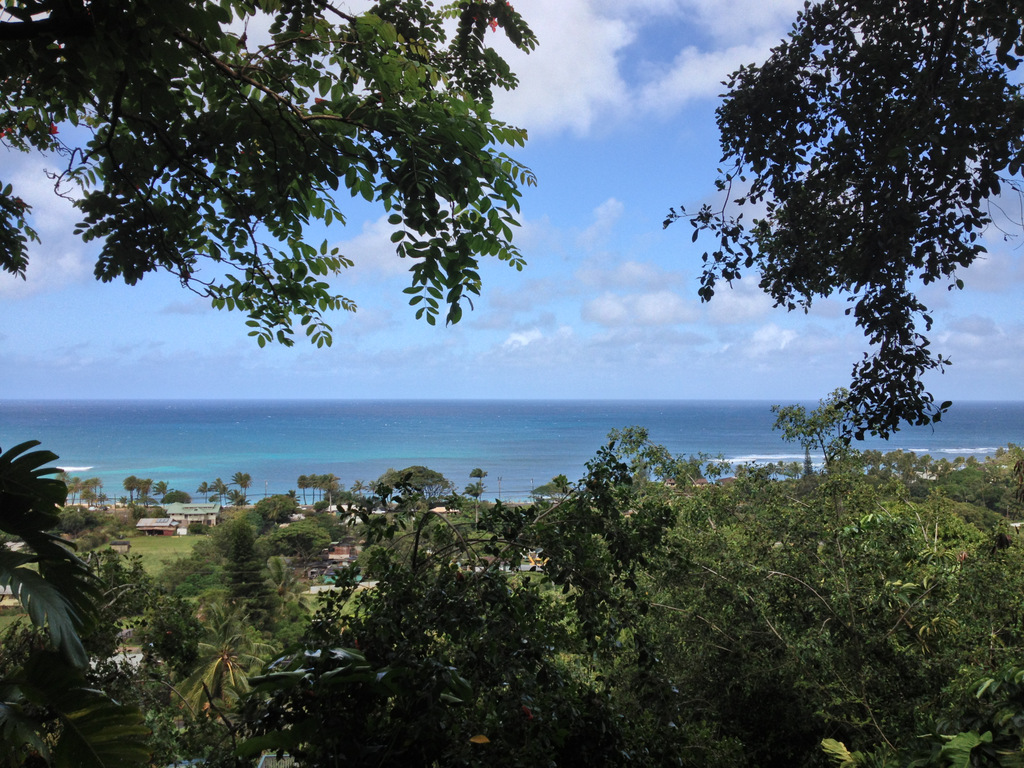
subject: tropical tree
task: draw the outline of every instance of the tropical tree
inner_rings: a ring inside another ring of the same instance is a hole
[[[251,476],[247,473],[237,472],[232,476],[232,484],[237,485],[241,491],[245,492],[252,484]]]
[[[144,478],[142,479],[137,479],[136,485],[136,489],[139,495],[139,500],[143,502],[143,505],[148,507],[152,499],[150,496],[150,492],[153,485],[153,480],[149,478]]]
[[[306,498],[305,493],[306,489],[310,488],[311,484],[309,476],[305,475],[300,475],[297,479],[297,487],[302,491],[303,495],[303,504],[306,505]]]
[[[388,493],[411,494],[421,496],[427,503],[438,500],[454,491],[455,486],[441,473],[420,465],[415,465],[399,470],[389,469],[377,479],[376,486],[388,489]]]
[[[332,473],[316,476],[317,479],[316,486],[322,493],[322,499],[325,495],[329,505],[333,504],[334,496],[343,490],[343,486],[341,485],[337,476]]]
[[[297,511],[298,505],[294,497],[284,494],[276,494],[259,500],[254,506],[254,511],[269,523],[279,524],[288,521],[289,517]]]
[[[82,478],[75,476],[70,476],[67,472],[61,471],[57,478],[66,485],[69,493],[69,498],[67,503],[72,504],[76,504],[78,495],[82,490]]]
[[[297,591],[302,587],[295,574],[295,570],[290,566],[286,557],[279,555],[274,555],[267,560],[267,579],[272,589],[280,600],[286,600],[294,596]]]
[[[255,546],[255,532],[245,516],[237,516],[230,522],[222,535],[226,537],[227,549],[225,556],[225,568],[230,601],[244,612],[255,625],[262,625],[267,617],[267,603],[269,596],[263,572],[264,565],[257,553]]]
[[[125,478],[123,482],[123,487],[129,494],[128,500],[130,504],[134,503],[134,493],[139,490],[139,480],[136,476],[132,475]]]
[[[207,481],[203,481],[196,490],[196,493],[202,495],[205,501],[203,502],[208,501],[208,497],[210,492],[210,487]]]
[[[81,483],[81,487],[82,501],[89,504],[101,502],[106,498],[102,491],[103,484],[101,479],[97,477],[84,479]]]
[[[543,484],[534,488],[532,494],[535,498],[540,499],[550,498],[556,500],[564,499],[568,495],[572,489],[570,482],[564,474],[559,474],[553,478],[550,482]]]
[[[152,492],[161,502],[168,491],[168,485],[166,481],[158,481],[153,485]]]
[[[325,528],[312,519],[307,519],[291,523],[285,527],[276,528],[261,536],[258,542],[261,550],[269,554],[295,558],[301,563],[312,560],[328,547],[332,538]]]
[[[501,32],[523,52],[534,47],[535,38],[510,3],[460,0],[439,10],[425,0],[380,3],[354,14],[326,2],[223,0],[199,4],[181,0],[139,0],[128,15],[120,7],[79,0],[17,0],[4,4],[0,41],[7,66],[0,88],[5,147],[59,153],[66,164],[57,181],[61,195],[71,186],[82,218],[76,231],[99,244],[95,274],[104,281],[122,278],[131,285],[153,270],[165,270],[218,307],[244,311],[256,341],[291,343],[293,316],[313,344],[329,344],[332,336],[322,313],[355,306],[324,279],[352,263],[327,240],[310,245],[309,229],[346,221],[337,190],[379,205],[388,212],[398,256],[411,258],[410,298],[419,317],[457,322],[466,295],[479,293],[478,259],[489,254],[520,269],[523,259],[510,241],[522,184],[534,183],[531,173],[499,150],[502,145],[522,145],[527,134],[492,117],[493,90],[517,84],[508,66],[487,43]],[[38,239],[29,210],[11,185],[0,190],[0,268],[24,277],[30,240]]]
[[[470,478],[474,480],[465,489],[464,493],[475,499],[475,520],[479,523],[479,506],[480,498],[486,489],[482,479],[487,476],[487,472],[480,468],[474,468],[470,473]]]
[[[228,488],[221,478],[216,478],[210,485],[210,491],[212,496],[218,500],[222,500],[226,498],[228,494]]]
[[[856,418],[849,401],[850,394],[848,390],[841,388],[832,392],[828,398],[819,401],[819,407],[808,413],[803,405],[772,406],[772,412],[776,414],[774,429],[781,431],[785,440],[798,443],[804,448],[807,459],[811,450],[822,452],[826,471],[831,469],[849,452],[849,445],[856,427]]]
[[[230,706],[237,698],[248,690],[248,676],[258,669],[273,650],[273,646],[263,641],[247,621],[242,608],[218,601],[212,601],[203,605],[199,613],[204,633],[199,641],[192,674],[182,683],[181,692],[194,712],[207,712],[214,706]]]

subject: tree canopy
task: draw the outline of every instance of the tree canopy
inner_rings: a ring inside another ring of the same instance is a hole
[[[722,206],[707,204],[690,217],[695,240],[705,231],[716,241],[715,251],[705,253],[700,297],[710,300],[720,281],[731,282],[752,269],[760,275],[760,287],[785,309],[809,308],[815,298],[844,294],[851,304],[847,310],[872,346],[854,368],[849,401],[865,430],[888,434],[903,421],[920,424],[939,419],[945,408],[926,389],[921,376],[950,362],[930,348],[931,315],[916,293],[917,286],[944,281],[952,290],[964,287],[959,272],[986,251],[980,237],[993,222],[991,200],[1007,190],[1017,191],[1024,146],[1022,87],[1013,73],[1024,55],[1019,6],[995,0],[826,0],[807,4],[789,35],[761,65],[742,66],[727,82],[728,92],[717,112],[724,158],[718,188],[726,197]],[[688,214],[672,210],[665,225]]]
[[[138,0],[129,5],[106,0],[18,0],[4,4],[0,37],[6,72],[0,82],[0,143],[15,150],[53,152],[65,163],[53,179],[57,193],[72,198],[82,218],[75,232],[98,245],[95,277],[133,284],[157,269],[167,271],[218,307],[242,310],[257,342],[293,343],[295,319],[314,344],[330,344],[332,334],[323,313],[355,306],[329,284],[329,278],[352,262],[328,241],[309,243],[310,231],[346,221],[343,196],[359,197],[389,211],[397,256],[409,259],[409,301],[428,322],[459,320],[465,296],[479,293],[478,260],[490,255],[521,269],[523,259],[511,240],[521,185],[533,183],[532,173],[497,148],[524,143],[526,132],[492,118],[493,89],[515,87],[515,75],[485,41],[500,30],[523,52],[534,48],[535,37],[509,3],[457,0],[438,9],[423,0],[384,0],[363,13],[343,12],[325,0]],[[34,232],[31,211],[13,186],[0,183],[0,269],[24,277]]]

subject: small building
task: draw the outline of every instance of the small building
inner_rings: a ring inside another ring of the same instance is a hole
[[[0,587],[0,609],[4,609],[8,608],[15,609],[20,609],[21,605],[20,600],[14,594],[12,586],[8,585]]]
[[[327,558],[330,562],[349,564],[353,562],[357,559],[363,548],[362,543],[354,539],[333,543],[327,551]]]
[[[171,518],[142,518],[137,522],[136,527],[137,531],[148,536],[171,536],[176,534],[179,527],[178,522]]]
[[[456,509],[449,508],[446,506],[437,506],[430,509],[430,513],[441,515],[451,515],[460,514],[460,510]]]
[[[187,528],[190,524],[199,523],[212,526],[216,525],[220,515],[221,507],[220,503],[192,503],[174,502],[165,506],[167,516],[180,522],[183,527]]]
[[[110,542],[110,547],[116,552],[127,555],[130,552],[131,546],[130,542],[126,540],[114,540]]]

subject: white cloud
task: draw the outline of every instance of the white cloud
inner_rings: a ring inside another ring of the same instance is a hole
[[[397,228],[388,223],[386,215],[364,224],[360,233],[352,238],[336,244],[342,254],[353,261],[353,266],[343,273],[344,279],[349,280],[375,275],[395,276],[407,272],[411,266],[409,262],[397,256],[396,245],[389,240]]]
[[[1024,263],[1019,244],[1014,243],[1014,247],[1009,247],[1010,243],[991,244],[989,252],[978,257],[970,267],[959,271],[957,276],[964,281],[966,292],[974,290],[996,293],[1002,293],[1010,290],[1017,291],[1024,282]]]
[[[520,0],[515,4],[539,38],[538,48],[526,57],[496,37],[494,44],[520,78],[520,87],[511,93],[499,93],[496,102],[499,117],[536,133],[568,131],[582,136],[611,122],[641,118],[645,114],[669,114],[691,99],[715,95],[722,91],[721,81],[741,64],[761,59],[780,40],[803,3],[799,0],[628,0],[617,1],[569,0],[553,3],[536,0]],[[662,38],[655,47],[648,41],[677,28],[680,34],[674,51]]]
[[[781,29],[783,33],[804,4],[804,0],[680,0],[680,2],[663,2],[659,5],[670,5],[685,12],[696,24],[719,41],[733,41],[737,39],[759,35],[768,30]]]
[[[583,307],[581,312],[582,318],[586,321],[609,327],[633,325],[640,326],[653,326],[672,325],[691,321],[697,316],[691,305],[677,294],[669,291],[654,292],[621,296],[608,293],[587,302]]]
[[[707,306],[708,316],[711,321],[717,324],[730,324],[746,322],[768,316],[774,309],[772,300],[757,285],[755,279],[751,279],[734,281],[731,287],[726,283],[719,283],[716,287],[716,293]]]
[[[520,331],[511,333],[502,344],[502,349],[511,350],[526,347],[543,339],[545,335],[538,329],[534,328],[526,331]]]
[[[610,289],[636,288],[648,291],[663,289],[666,285],[677,284],[683,280],[679,272],[668,272],[656,265],[631,259],[606,268],[587,266],[580,268],[575,275],[579,283],[589,288]]]
[[[758,328],[753,334],[750,340],[748,354],[757,357],[767,355],[786,350],[799,335],[794,331],[782,328],[773,323]]]
[[[715,97],[725,92],[724,79],[741,64],[763,60],[775,41],[774,37],[759,44],[742,45],[723,50],[708,52],[689,46],[679,52],[666,72],[659,68],[648,67],[650,78],[641,88],[637,100],[640,111],[647,113],[669,115],[692,99]]]
[[[616,55],[634,39],[635,32],[625,20],[603,13],[590,0],[562,0],[558,3],[540,0],[518,0],[515,5],[537,35],[540,45],[527,57],[503,42],[494,42],[496,47],[520,78],[520,87],[512,92],[500,92],[496,99],[496,113],[503,119],[533,131],[561,130],[567,128],[577,134],[586,134],[601,114],[625,105],[628,87],[620,75]]]
[[[624,213],[624,206],[618,199],[610,198],[595,208],[594,213],[594,222],[578,236],[578,244],[585,248],[591,249],[600,247],[608,240],[616,224]]]
[[[29,264],[24,281],[5,272],[0,274],[0,298],[20,298],[58,290],[70,284],[87,281],[92,274],[92,259],[87,256],[87,248],[72,230],[80,217],[70,202],[55,195],[53,182],[45,175],[59,166],[59,159],[34,153],[24,154],[8,150],[5,160],[5,180],[13,185],[15,195],[20,196],[32,209],[30,222],[39,235],[41,243],[29,243]]]

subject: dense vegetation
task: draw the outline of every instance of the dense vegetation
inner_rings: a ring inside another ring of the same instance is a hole
[[[57,759],[71,728],[60,704],[26,685],[42,663],[78,635],[90,664],[64,669],[113,708],[103,716],[125,734],[93,764],[124,765],[202,758],[212,765],[244,765],[263,750],[288,752],[305,765],[666,765],[689,766],[1018,765],[1020,705],[1024,549],[1011,522],[1021,517],[1022,451],[1014,445],[983,461],[937,461],[911,454],[841,451],[819,472],[800,466],[739,467],[728,482],[694,483],[700,469],[722,470],[697,458],[672,456],[633,427],[596,455],[583,479],[519,508],[449,495],[443,515],[422,495],[424,478],[447,493],[454,485],[419,468],[387,473],[347,516],[324,512],[293,520],[296,499],[284,495],[235,512],[154,579],[136,558],[101,547],[86,556],[88,618],[59,639],[53,616],[6,630],[0,655],[5,706],[0,739],[23,738],[4,765]],[[355,566],[333,569],[334,589],[317,598],[307,593],[309,569],[331,541],[359,541],[363,548]],[[44,522],[89,546],[97,535],[71,506]],[[38,586],[23,580],[23,596]]]

